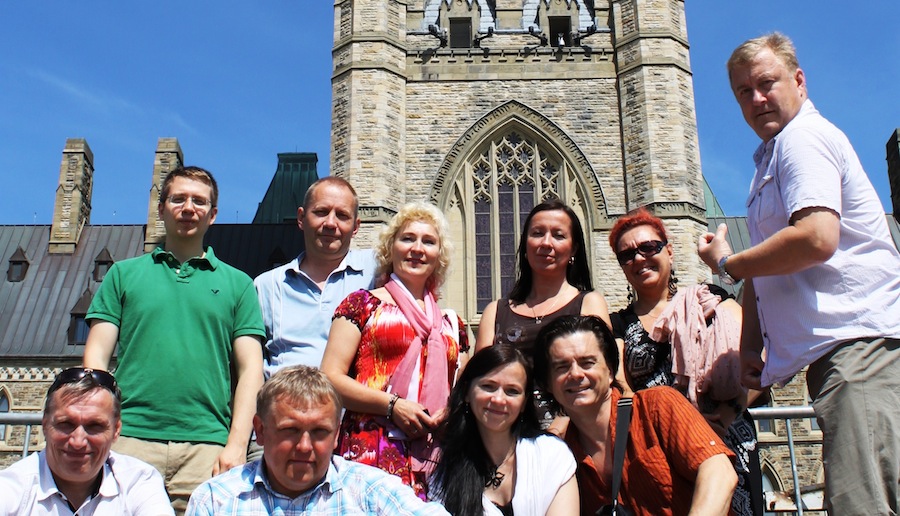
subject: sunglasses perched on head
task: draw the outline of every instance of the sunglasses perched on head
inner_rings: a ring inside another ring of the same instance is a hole
[[[619,265],[623,266],[633,261],[637,254],[641,254],[645,258],[649,258],[659,253],[667,245],[667,241],[651,240],[640,243],[636,247],[617,252],[616,255]]]
[[[113,375],[106,371],[80,367],[67,368],[58,374],[48,391],[48,397],[54,392],[64,385],[77,383],[86,377],[90,377],[93,383],[110,391],[118,398],[120,395],[116,380]]]

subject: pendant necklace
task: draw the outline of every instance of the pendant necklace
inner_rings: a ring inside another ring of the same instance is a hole
[[[557,295],[554,301],[548,310],[544,312],[544,314],[540,316],[537,315],[535,310],[533,305],[531,308],[535,322],[535,324],[541,324],[544,317],[552,312],[559,300],[559,295]]]
[[[506,475],[498,470],[506,463],[506,462],[510,457],[514,456],[515,448],[515,444],[514,442],[511,448],[501,463],[490,468],[488,473],[489,477],[485,483],[485,488],[490,487],[497,490],[501,485]]]

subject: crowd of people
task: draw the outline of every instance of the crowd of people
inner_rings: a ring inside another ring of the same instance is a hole
[[[48,391],[43,419],[46,448],[0,472],[0,514],[399,514],[404,515],[763,514],[755,427],[746,409],[807,365],[809,390],[823,435],[827,506],[832,514],[897,514],[900,482],[900,274],[900,255],[892,243],[878,199],[844,134],[820,116],[807,97],[806,79],[789,38],[775,32],[743,43],[728,60],[728,80],[747,122],[761,139],[748,209],[752,246],[735,254],[727,244],[725,226],[700,237],[697,253],[725,283],[744,280],[743,306],[715,284],[678,286],[675,254],[665,222],[642,207],[617,219],[608,241],[630,287],[629,305],[611,314],[603,295],[593,289],[585,232],[576,214],[562,200],[548,199],[533,208],[523,223],[513,290],[484,308],[472,351],[467,327],[455,312],[437,305],[453,254],[447,222],[440,210],[424,202],[404,205],[386,226],[374,250],[349,250],[359,225],[357,192],[345,179],[327,176],[311,185],[296,215],[306,248],[295,260],[252,279],[217,259],[202,237],[216,218],[218,190],[211,173],[198,167],[178,167],[165,178],[157,208],[166,228],[165,242],[151,254],[114,264],[86,314],[91,323],[82,366],[61,371]],[[117,350],[115,377],[107,371]]]

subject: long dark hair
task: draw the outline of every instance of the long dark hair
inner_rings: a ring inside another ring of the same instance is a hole
[[[522,416],[512,425],[511,431],[516,438],[534,438],[542,433],[533,400],[534,383],[531,367],[521,352],[509,343],[500,343],[480,350],[471,358],[451,393],[449,401],[450,412],[442,430],[442,454],[434,473],[431,484],[449,513],[458,516],[479,516],[483,514],[482,498],[486,483],[494,466],[485,448],[475,420],[466,399],[475,382],[495,369],[514,363],[520,363],[526,372],[525,397]]]
[[[567,281],[581,291],[592,291],[593,289],[589,266],[587,258],[583,228],[579,219],[573,210],[559,199],[553,198],[540,203],[531,210],[524,223],[517,253],[518,258],[517,279],[509,294],[508,298],[516,303],[522,303],[531,291],[533,283],[532,269],[527,259],[526,244],[528,233],[532,219],[538,213],[544,211],[563,211],[570,218],[572,229],[573,251],[574,263],[567,264]]]
[[[557,415],[563,413],[562,408],[552,395],[550,384],[550,349],[555,340],[574,334],[583,332],[593,334],[598,342],[599,350],[613,379],[612,386],[621,390],[621,385],[615,380],[619,364],[619,350],[609,326],[601,318],[591,315],[573,315],[558,317],[541,329],[536,338],[534,352],[534,373],[536,384],[550,396],[550,410],[552,414]]]

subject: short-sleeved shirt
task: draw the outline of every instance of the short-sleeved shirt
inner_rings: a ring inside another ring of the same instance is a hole
[[[118,262],[110,268],[90,306],[85,319],[111,322],[119,327],[117,380],[122,392],[121,435],[148,440],[213,443],[223,445],[227,442],[231,418],[232,380],[232,347],[234,339],[244,336],[263,338],[265,334],[256,293],[251,280],[246,274],[218,260],[210,247],[203,257],[195,257],[182,264],[170,253],[158,248],[150,254]]]
[[[102,469],[102,478],[98,491],[76,509],[79,516],[156,516],[174,514],[164,487],[163,479],[154,467],[135,458],[111,452]],[[52,516],[72,515],[73,511],[68,500],[57,488],[46,458],[46,450],[33,454],[0,471],[0,516],[14,516],[38,514]]]
[[[327,277],[323,290],[299,268],[305,253],[288,263],[259,275],[254,281],[266,330],[266,341],[264,347],[266,379],[283,367],[300,364],[316,367],[320,367],[335,308],[351,293],[361,289],[369,289],[373,286],[377,264],[372,250],[350,250],[336,269]]]
[[[789,225],[793,214],[803,209],[819,207],[831,210],[841,218],[838,248],[827,261],[796,273],[753,278],[760,326],[767,355],[761,379],[762,386],[783,382],[842,342],[867,337],[900,337],[900,256],[890,235],[881,203],[846,136],[818,113],[811,101],[806,100],[797,115],[774,138],[761,144],[754,155],[756,170],[747,203],[748,225],[752,245],[756,246]]]
[[[698,470],[702,463],[717,454],[734,455],[681,393],[670,387],[653,387],[635,393],[620,490],[620,500],[636,515],[658,516],[688,514],[691,505]],[[579,441],[580,432],[571,421],[564,437],[578,463],[576,475],[578,480],[582,514],[594,514],[602,506],[611,503],[612,485],[599,475],[591,456],[584,451]],[[616,442],[616,405],[622,394],[617,389],[612,389],[612,411],[609,424],[612,444]]]
[[[410,487],[403,485],[399,479],[376,468],[348,461],[333,455],[324,479],[315,487],[295,498],[284,495],[274,490],[268,478],[263,460],[258,460],[230,470],[207,481],[194,491],[187,506],[186,516],[192,516],[282,514],[286,516],[299,515],[358,515],[378,514],[408,516],[435,516],[448,514],[440,504],[424,502],[418,498]]]

